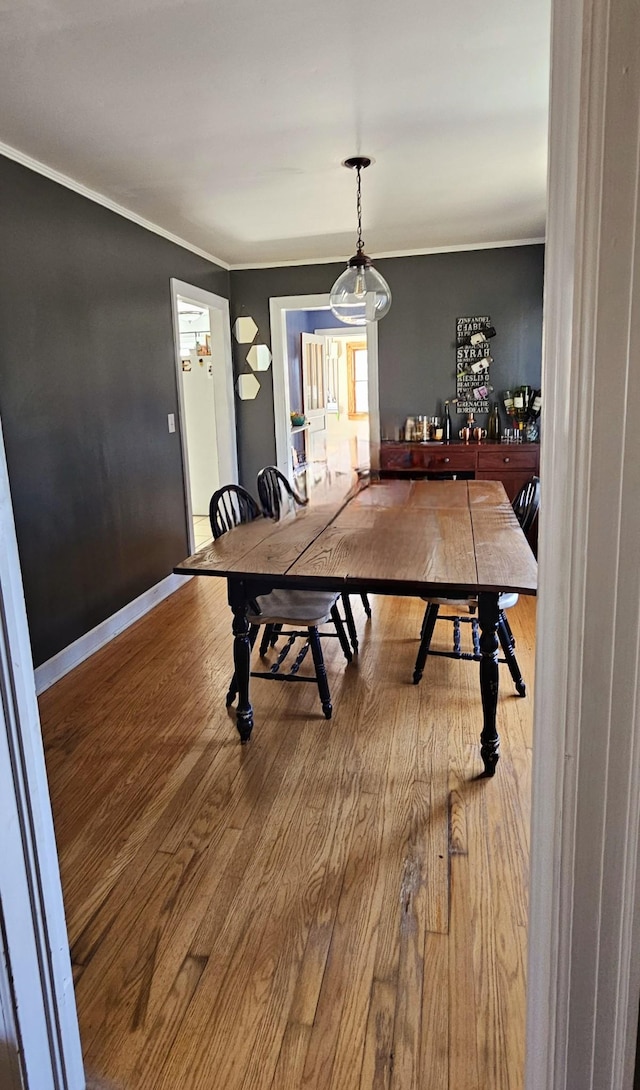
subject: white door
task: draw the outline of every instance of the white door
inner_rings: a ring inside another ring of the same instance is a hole
[[[303,412],[309,424],[307,435],[307,461],[312,462],[327,462],[327,406],[326,383],[325,337],[319,335],[302,333],[303,404]]]

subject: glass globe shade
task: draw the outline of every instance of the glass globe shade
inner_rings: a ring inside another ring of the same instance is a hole
[[[378,271],[370,264],[364,264],[360,261],[355,265],[352,258],[346,269],[338,278],[331,289],[330,298],[330,310],[343,323],[360,326],[378,320],[387,314],[391,305],[391,292],[387,283]]]

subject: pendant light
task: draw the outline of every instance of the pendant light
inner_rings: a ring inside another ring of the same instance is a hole
[[[343,165],[357,171],[357,204],[358,232],[356,252],[348,261],[346,270],[338,277],[331,290],[330,297],[330,310],[343,323],[361,326],[384,317],[389,311],[391,304],[391,290],[381,274],[373,267],[371,260],[364,252],[364,243],[362,237],[361,171],[371,164],[370,158],[357,156],[346,160]]]

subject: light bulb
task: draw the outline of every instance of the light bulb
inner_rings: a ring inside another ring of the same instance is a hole
[[[361,259],[355,265],[352,257],[346,269],[338,278],[331,289],[330,298],[330,310],[343,323],[354,325],[364,325],[368,322],[378,320],[387,314],[391,305],[391,291],[386,281],[371,264],[365,264]]]

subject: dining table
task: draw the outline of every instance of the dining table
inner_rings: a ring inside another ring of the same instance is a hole
[[[498,648],[499,595],[505,593],[536,595],[538,565],[500,481],[458,480],[352,480],[347,474],[301,507],[276,521],[262,517],[238,526],[174,567],[178,575],[226,577],[232,614],[233,654],[238,692],[236,723],[242,743],[249,742],[254,724],[250,693],[250,602],[276,588],[330,590],[341,593],[368,593],[425,598],[477,599],[480,650],[479,677],[482,712],[480,750],[485,776],[493,776],[499,757],[499,737],[496,724],[499,685]]]

